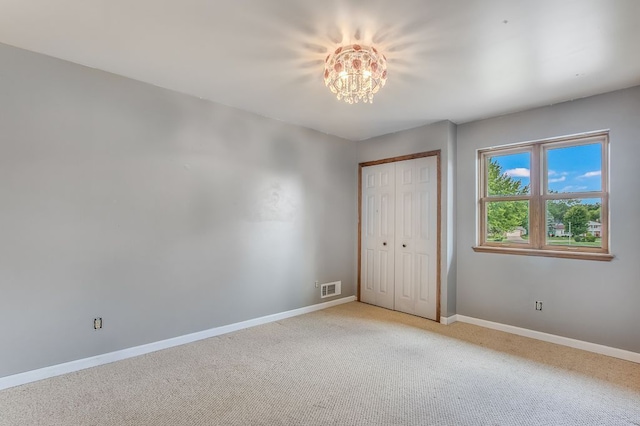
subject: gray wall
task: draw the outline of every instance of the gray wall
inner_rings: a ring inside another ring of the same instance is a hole
[[[640,87],[458,126],[446,121],[364,141],[351,142],[0,44],[0,353],[0,377],[321,302],[313,281],[343,280],[343,295],[355,295],[357,227],[357,163],[438,149],[442,152],[443,203],[442,316],[465,315],[640,352],[640,261],[640,247],[634,225],[640,218],[640,192],[634,182],[640,153]],[[472,251],[476,236],[476,150],[485,147],[602,129],[611,128],[611,245],[615,260],[602,262],[478,253]],[[93,316],[103,316],[105,328],[97,333],[92,328]],[[544,312],[534,311],[534,300],[544,300]]]
[[[441,150],[442,202],[441,209],[442,225],[441,288],[441,315],[446,317],[455,313],[456,305],[455,214],[455,166],[456,144],[456,126],[447,120],[433,124],[358,142],[358,162],[371,161],[434,150]]]
[[[458,180],[457,254],[457,313],[464,315],[512,325],[633,351],[640,353],[640,233],[637,226],[640,221],[640,192],[638,184],[640,149],[640,86],[630,89],[458,126],[457,176]],[[611,249],[616,259],[606,262],[479,253],[471,251],[476,239],[476,150],[487,147],[591,131],[610,128],[610,195]],[[538,313],[534,308],[535,299],[544,301],[544,310]]]
[[[313,281],[343,280],[343,295],[355,295],[357,220],[356,143],[264,118],[127,79],[0,44],[0,306],[0,377],[322,302]],[[105,329],[96,332],[92,329],[93,316],[103,316]]]

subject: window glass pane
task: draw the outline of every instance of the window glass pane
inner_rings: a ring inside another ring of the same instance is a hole
[[[546,204],[547,233],[546,240],[547,245],[555,245],[579,247],[602,247],[601,240],[602,236],[601,213],[601,198],[589,198],[585,199],[548,200]]]
[[[487,191],[487,195],[492,196],[517,195],[530,194],[530,152],[524,152],[515,154],[492,156],[486,158],[487,182],[488,186]]]
[[[582,145],[550,149],[546,150],[547,160],[547,192],[552,193],[585,192],[602,191],[602,180],[601,176],[602,160],[601,143]]]
[[[529,240],[529,201],[496,201],[494,202],[487,202],[487,217],[486,228],[487,232],[486,239],[487,242],[495,242],[511,244],[515,243],[528,244]]]

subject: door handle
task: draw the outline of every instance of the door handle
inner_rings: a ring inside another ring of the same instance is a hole
[[[408,246],[406,244],[402,244],[402,247],[405,248]]]
[[[383,242],[383,246],[386,246],[388,244],[385,242]]]

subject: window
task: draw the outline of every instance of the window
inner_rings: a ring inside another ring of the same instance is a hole
[[[479,222],[478,245],[473,249],[477,251],[601,260],[610,260],[608,224],[608,131],[567,137],[487,149],[479,151],[479,198],[478,202]]]

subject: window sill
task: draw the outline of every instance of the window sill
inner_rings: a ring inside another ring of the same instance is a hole
[[[604,253],[583,252],[569,251],[543,250],[514,248],[510,247],[509,248],[488,246],[475,246],[471,248],[476,252],[506,254],[519,255],[547,257],[562,258],[588,260],[603,261],[611,261],[614,257],[613,255]]]

